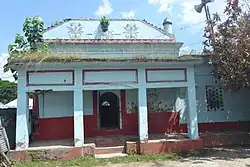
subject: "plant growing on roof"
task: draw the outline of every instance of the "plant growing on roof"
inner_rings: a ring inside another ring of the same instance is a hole
[[[23,27],[23,31],[29,45],[31,51],[37,51],[38,47],[37,46],[38,43],[42,42],[43,36],[44,27],[44,23],[40,17],[36,17],[32,18],[28,17],[27,19],[26,17]]]
[[[38,44],[42,42],[43,40],[44,23],[40,17],[38,16],[32,18],[31,17],[27,17],[23,25],[23,30],[24,36],[17,34],[16,35],[14,43],[9,45],[8,50],[10,56],[8,60],[9,63],[10,59],[14,57],[23,53],[30,52],[43,51],[48,50],[48,48],[46,44],[39,47],[38,48]],[[9,68],[8,62],[5,66],[4,64],[4,72],[11,70],[12,73],[15,79],[17,79],[17,74],[15,70]]]
[[[108,29],[110,22],[109,24],[109,19],[104,16],[103,16],[100,21],[101,28],[103,32],[106,32]]]

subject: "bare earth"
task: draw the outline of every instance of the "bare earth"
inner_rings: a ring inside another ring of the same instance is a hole
[[[248,146],[249,147],[240,148],[240,147],[228,149],[224,148],[219,148],[211,150],[208,151],[204,156],[200,157],[195,157],[183,159],[179,161],[169,161],[157,162],[143,163],[145,164],[139,163],[124,164],[114,165],[110,165],[107,167],[250,167],[250,147]]]

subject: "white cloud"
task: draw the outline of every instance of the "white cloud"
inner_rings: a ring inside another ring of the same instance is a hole
[[[5,73],[4,72],[3,66],[7,63],[7,60],[9,56],[7,53],[0,53],[0,78],[3,80],[15,81],[13,77],[12,78],[12,74],[11,71],[9,71]]]
[[[95,10],[95,15],[99,17],[101,16],[105,16],[110,15],[113,11],[113,9],[111,3],[110,4],[109,0],[102,0],[102,2],[98,8],[96,12]]]
[[[194,5],[196,5],[200,4],[200,0],[189,0],[187,1],[182,2],[184,3],[180,3],[181,8],[181,12],[178,16],[178,19],[180,19],[180,23],[182,24],[191,25],[197,24],[196,26],[192,26],[194,32],[197,31],[202,30],[205,25],[206,17],[204,9],[203,9],[202,13],[197,13],[194,9]],[[226,1],[224,0],[216,0],[213,2],[208,4],[211,16],[212,18],[212,14],[217,12],[221,18],[221,20],[225,20],[226,18],[226,14],[225,16],[224,12],[226,5]],[[241,6],[242,4],[245,8],[248,0],[239,0]],[[176,2],[179,1],[184,1],[182,0],[175,0]]]
[[[148,0],[148,3],[154,5],[158,5],[160,6],[158,10],[160,13],[168,11],[169,12],[171,12],[172,8],[171,10],[173,4],[176,3],[174,2],[178,0]]]
[[[194,9],[194,5],[197,5],[201,3],[201,0],[148,0],[148,3],[154,5],[159,5],[159,7],[158,12],[162,13],[167,11],[171,13],[172,8],[175,7],[177,10],[178,8],[178,18],[181,19],[182,22],[180,23],[187,24],[191,24],[200,22],[206,20],[204,11],[203,9],[203,13],[197,13]],[[215,0],[214,2],[210,3],[209,2],[209,6],[211,13],[217,12],[221,15],[223,15],[223,12],[225,8],[225,4],[226,4],[224,0]]]
[[[205,13],[204,8],[202,12],[203,13],[197,13],[194,9],[194,5],[196,5],[200,4],[200,0],[188,0],[190,1],[185,1],[180,5],[182,10],[181,14],[179,16],[183,24],[193,24],[201,22],[206,20]],[[213,2],[208,4],[211,14],[216,12],[223,18],[224,16],[223,11],[224,13],[225,6],[226,4],[224,0],[216,0]]]
[[[131,19],[135,18],[135,12],[132,10],[128,11],[130,12],[121,12],[121,16],[122,18]]]
[[[204,27],[206,19],[205,13],[203,8],[202,13],[197,13],[194,8],[194,5],[197,5],[201,3],[201,0],[148,0],[148,3],[154,5],[158,5],[159,7],[158,12],[162,13],[163,12],[169,12],[172,16],[170,17],[175,17],[173,21],[178,22],[179,25],[185,25],[190,26],[192,27],[188,29],[192,31],[193,32],[199,32]],[[224,0],[216,0],[208,5],[210,9],[211,15],[217,11],[222,18],[223,20],[224,16],[223,12],[225,8],[225,4],[226,4]],[[175,12],[173,14],[172,10],[173,11]]]

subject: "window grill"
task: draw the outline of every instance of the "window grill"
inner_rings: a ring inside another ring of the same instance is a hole
[[[223,93],[223,91],[222,87],[218,86],[206,86],[206,99],[207,107],[207,111],[224,111]]]

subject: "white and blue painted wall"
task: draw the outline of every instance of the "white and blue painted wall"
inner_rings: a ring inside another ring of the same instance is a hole
[[[248,90],[244,90],[237,92],[229,92],[223,91],[222,95],[223,101],[223,110],[208,111],[207,107],[206,86],[219,86],[211,74],[211,68],[206,63],[195,66],[195,73],[196,95],[198,120],[201,132],[217,130],[230,130],[230,128],[246,128],[239,123],[247,123],[250,119],[248,112],[250,106],[249,105],[246,100],[250,92]],[[154,90],[159,92],[158,100],[161,104],[158,106],[164,106],[157,112],[149,111],[149,122],[154,119],[154,123],[149,123],[149,132],[155,133],[166,132],[180,132],[178,131],[186,132],[187,130],[186,124],[188,123],[188,106],[187,102],[188,100],[186,87],[178,88],[164,88],[164,82],[170,78],[179,81],[183,80],[185,83],[185,76],[179,68],[176,68],[179,70],[171,72],[171,70],[166,72],[162,69],[158,74],[156,70],[149,70],[145,73],[152,73],[147,79],[150,84],[157,85],[154,81],[163,81],[163,86],[155,89],[149,86],[148,91]],[[120,75],[123,79],[122,82],[132,82],[124,85],[132,86],[128,89],[122,88],[125,92],[125,101],[127,114],[137,114],[136,110],[131,111],[132,105],[138,106],[138,92],[137,88],[133,86],[137,81],[136,76],[136,71],[131,70],[125,71],[119,71],[116,75],[116,71],[100,71],[97,69],[87,69],[84,76],[87,81],[82,83],[87,85],[93,82],[98,85],[110,81],[116,82],[115,78],[121,80]],[[73,91],[57,91],[55,92],[51,92],[45,93],[39,97],[39,106],[40,118],[54,118],[73,117]],[[83,105],[84,115],[89,117],[94,116],[94,106],[93,91],[89,90],[84,90]],[[172,110],[163,111],[163,107],[171,103],[175,102]],[[107,76],[118,76],[111,79]],[[148,96],[148,102],[152,101]],[[66,73],[65,78],[69,78]],[[175,119],[174,123],[172,117],[176,118]],[[105,90],[106,88],[101,89]]]

